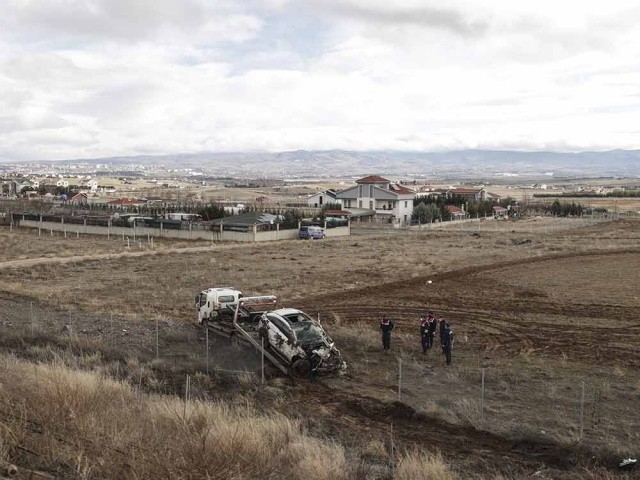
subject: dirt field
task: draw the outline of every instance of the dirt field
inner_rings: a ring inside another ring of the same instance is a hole
[[[350,365],[348,373],[341,378],[291,384],[275,378],[268,383],[276,397],[266,397],[259,386],[253,393],[270,407],[304,421],[311,433],[329,437],[366,452],[376,444],[439,449],[463,478],[526,478],[603,478],[591,472],[615,476],[615,464],[623,457],[637,457],[640,443],[640,357],[637,274],[640,263],[640,221],[631,219],[612,222],[536,218],[513,222],[474,222],[452,228],[409,232],[356,230],[351,238],[271,243],[267,245],[176,245],[154,251],[124,252],[120,242],[89,238],[48,240],[44,257],[33,233],[0,231],[5,247],[0,268],[0,331],[3,350],[27,357],[37,356],[43,338],[57,334],[65,323],[106,357],[122,351],[142,362],[154,362],[157,320],[160,356],[177,367],[156,373],[164,383],[148,390],[160,393],[179,392],[183,373],[205,368],[203,333],[191,324],[196,314],[191,303],[196,291],[223,283],[253,294],[277,293],[284,305],[302,308],[320,317]],[[455,332],[454,366],[447,368],[436,348],[424,357],[419,351],[418,317],[428,309],[448,318]],[[210,368],[257,371],[257,358],[222,340],[215,340]],[[384,312],[396,321],[391,355],[381,353],[376,325]],[[485,373],[484,409],[480,409],[483,369]],[[401,399],[398,403],[399,364],[402,362]],[[53,256],[57,250],[74,260]],[[372,453],[374,465],[381,456]]]

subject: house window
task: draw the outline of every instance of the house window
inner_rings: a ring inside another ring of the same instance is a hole
[[[363,195],[363,187],[364,186],[360,185],[358,187],[358,197],[362,197]]]
[[[323,205],[323,198],[321,195],[319,198],[319,204],[322,205]]]
[[[373,194],[373,185],[369,185],[369,197],[373,198],[371,197],[375,196]]]
[[[406,225],[407,221],[407,215],[404,215],[404,222]]]
[[[404,207],[407,208],[408,206],[408,201],[405,201],[405,203]],[[406,219],[406,216],[405,217]]]
[[[362,208],[362,200],[359,200],[359,208]]]
[[[372,210],[374,209],[373,205],[373,201],[369,201],[369,209]]]

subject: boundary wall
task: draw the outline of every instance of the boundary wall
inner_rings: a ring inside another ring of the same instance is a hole
[[[188,240],[224,241],[247,242],[257,242],[298,239],[298,229],[260,231],[254,226],[253,231],[245,232],[191,229],[187,230],[179,230],[136,226],[132,227],[109,227],[89,225],[71,224],[32,220],[19,220],[18,227],[32,228],[47,231],[63,232],[67,235],[73,235],[86,234],[91,235],[118,236],[135,240],[139,238],[168,238]],[[325,229],[326,237],[350,236],[350,226]]]

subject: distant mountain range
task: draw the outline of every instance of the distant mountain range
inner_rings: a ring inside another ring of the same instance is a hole
[[[465,150],[442,152],[363,151],[332,150],[320,151],[298,150],[278,153],[252,152],[207,153],[81,159],[52,162],[58,164],[107,164],[114,170],[130,165],[151,166],[163,166],[168,169],[182,169],[189,168],[200,171],[207,175],[243,177],[341,177],[377,173],[385,175],[434,176],[444,178],[491,178],[515,176],[575,176],[586,177],[609,176],[640,176],[640,150],[615,150],[600,152],[583,152],[571,153],[544,151],[531,152],[492,150]]]

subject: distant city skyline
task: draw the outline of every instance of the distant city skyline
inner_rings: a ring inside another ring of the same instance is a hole
[[[640,148],[640,84],[640,6],[633,0],[511,2],[503,0],[399,0],[393,3],[380,0],[6,0],[0,22],[0,160],[43,160],[216,151],[283,151],[301,149],[444,151],[470,148],[569,151]]]

